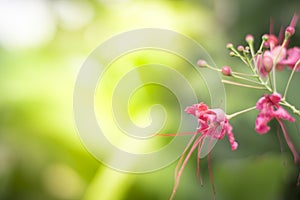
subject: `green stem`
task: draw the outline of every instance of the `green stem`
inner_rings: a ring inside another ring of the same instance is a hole
[[[254,60],[255,56],[253,44],[253,42],[249,42],[248,44],[249,44],[250,51],[252,58],[254,66],[255,67],[256,67],[255,58]]]
[[[276,88],[276,68],[275,70],[276,66],[276,62],[274,62],[273,67],[272,73],[273,77],[273,89],[275,93],[277,89]]]
[[[268,73],[268,77],[270,85],[272,89],[273,91],[274,89],[274,87],[272,83],[272,79],[270,73]]]
[[[232,72],[232,74],[237,75],[250,77],[254,77],[256,78],[259,77],[255,74],[248,74],[237,72]]]
[[[253,80],[243,77],[233,74],[232,73],[232,77],[243,80],[257,84],[261,85],[265,85],[261,83],[254,80]]]
[[[242,55],[233,47],[229,49],[234,52],[236,56],[237,57],[241,59],[247,66],[249,64],[247,62]]]
[[[252,107],[251,107],[237,112],[229,115],[227,115],[228,120],[229,119],[231,119],[239,115],[253,110],[256,109],[256,106]]]
[[[282,105],[289,107],[292,111],[294,113],[300,116],[300,110],[296,108],[296,107],[292,105],[284,99],[282,99],[280,103]]]
[[[246,57],[247,65],[248,67],[249,65],[249,67],[254,74],[257,74],[255,70],[255,65],[256,67],[255,60],[254,58],[250,60],[248,57]],[[253,60],[254,66],[253,66],[251,62],[253,62],[251,60]]]
[[[210,69],[218,72],[222,72],[222,70],[211,66],[208,64],[205,66]]]
[[[247,87],[248,88],[259,89],[263,90],[267,88],[265,87],[261,87],[245,84],[239,83],[231,81],[226,80],[222,80],[223,83],[230,84],[238,86]]]
[[[286,97],[287,92],[292,78],[296,70],[298,64],[299,66],[300,62],[300,59],[299,59],[294,66],[293,71],[292,69],[292,73],[291,73],[286,86],[283,98],[284,100]]]
[[[267,41],[267,39],[263,37],[262,40],[261,44],[258,51],[256,52],[261,53],[265,42]]]

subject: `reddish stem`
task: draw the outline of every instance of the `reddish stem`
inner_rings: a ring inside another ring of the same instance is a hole
[[[197,174],[198,178],[200,181],[201,186],[203,186],[202,178],[200,172],[200,160],[201,156],[202,148],[205,142],[205,139],[207,138],[204,138],[203,142],[199,144],[198,152],[197,157]],[[207,137],[209,137],[208,149],[207,152],[210,153],[212,149],[212,141],[216,139],[214,138],[216,135],[213,134],[218,130],[218,127],[216,126],[214,127],[210,130],[210,132]],[[218,136],[218,137],[222,138],[224,136]]]
[[[206,137],[206,135],[200,135],[202,136],[198,137],[192,146],[189,152],[185,158],[182,164],[180,169],[177,174],[175,178],[175,183],[172,194],[170,198],[170,200],[174,199],[179,183],[183,170],[192,154],[198,145],[198,144],[204,140],[202,139]],[[190,144],[189,142],[188,147]],[[184,154],[183,155],[184,157]]]
[[[285,126],[282,121],[278,118],[276,118],[282,129],[283,133],[283,134],[288,145],[294,157],[294,161],[296,164],[299,160],[299,156],[289,136],[285,127]]]
[[[210,179],[212,187],[214,198],[214,200],[216,200],[216,191],[214,182],[213,178],[212,165],[211,156],[211,152],[209,152],[208,155],[208,166]]]
[[[203,146],[203,142],[201,143],[199,143],[197,158],[197,176],[201,186],[203,186],[203,182],[200,171],[200,161],[201,151]]]
[[[174,136],[189,135],[194,134],[195,135],[198,133],[196,132],[183,132],[181,133],[168,133],[164,134],[166,133],[159,133],[154,135],[159,136],[163,136],[167,137]]]

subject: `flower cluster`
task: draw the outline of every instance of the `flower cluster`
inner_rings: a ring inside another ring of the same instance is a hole
[[[295,27],[299,16],[295,14],[292,19],[289,25],[277,36],[273,35],[272,24],[270,34],[264,34],[259,49],[255,52],[254,45],[254,37],[248,34],[245,39],[248,45],[235,47],[230,43],[226,45],[230,51],[229,55],[240,59],[246,66],[249,70],[249,73],[234,72],[230,66],[223,66],[221,69],[210,66],[205,60],[199,60],[197,64],[199,67],[203,67],[220,72],[224,75],[223,83],[250,88],[263,91],[262,96],[252,107],[237,112],[229,115],[219,108],[211,109],[204,103],[195,104],[186,108],[186,113],[193,115],[198,119],[199,126],[193,137],[182,154],[175,171],[175,183],[171,199],[173,199],[177,189],[182,172],[192,153],[198,148],[198,170],[200,173],[199,164],[201,151],[206,138],[209,138],[209,141],[222,139],[227,134],[232,150],[236,150],[238,145],[232,132],[232,127],[229,123],[229,120],[241,114],[255,109],[259,111],[255,123],[255,131],[259,134],[265,134],[271,130],[268,124],[271,120],[275,119],[281,127],[284,137],[293,155],[295,164],[299,161],[299,155],[288,134],[284,121],[295,122],[295,120],[285,108],[289,109],[293,113],[300,116],[300,111],[293,105],[286,98],[290,83],[296,71],[300,70],[300,47],[289,47],[290,38],[295,34]],[[280,94],[276,86],[277,74],[286,68],[291,71],[290,76],[286,84],[285,90]],[[212,174],[210,168],[210,175],[214,194],[215,191],[212,179]],[[209,151],[208,158],[211,156]]]

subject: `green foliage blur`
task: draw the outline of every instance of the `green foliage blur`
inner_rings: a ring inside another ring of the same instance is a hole
[[[140,28],[163,28],[176,31],[194,39],[206,49],[219,67],[229,65],[238,71],[243,63],[229,57],[225,47],[226,43],[245,44],[244,36],[251,32],[259,42],[262,34],[269,32],[269,18],[273,16],[275,32],[279,32],[280,26],[288,24],[294,13],[300,13],[300,3],[296,0],[281,1],[277,0],[255,1],[221,0],[170,0],[166,1],[152,0],[57,0],[53,1],[41,0],[16,1],[0,1],[0,192],[0,200],[110,200],[163,200],[169,198],[174,184],[174,171],[176,163],[155,172],[143,174],[129,174],[116,171],[100,163],[87,151],[81,142],[77,132],[73,116],[73,91],[76,78],[81,66],[90,53],[100,44],[112,36],[125,31]],[[257,111],[252,111],[232,120],[235,136],[239,143],[239,149],[232,153],[227,140],[218,142],[212,152],[213,170],[218,200],[233,200],[244,199],[269,200],[300,199],[300,188],[295,186],[299,171],[276,123],[271,123],[272,131],[265,135],[257,135],[254,130],[254,124]],[[195,154],[186,167],[175,199],[213,199],[206,157],[200,163],[205,186],[200,186],[196,174],[196,159]],[[253,105],[261,94],[252,90],[226,85],[227,97],[226,101],[228,114]],[[187,65],[179,58],[167,57],[163,54],[148,57],[146,51],[145,55],[129,56],[122,61],[124,65],[141,65],[149,61],[162,62],[176,66]],[[170,112],[177,107],[170,102],[166,93],[160,90],[146,88],[142,94],[146,105],[158,100],[169,106]],[[297,121],[293,124],[287,123],[288,130],[299,153],[300,151],[300,116],[294,116]],[[291,86],[288,97],[296,106],[300,107],[300,95],[297,87],[300,80],[300,75],[296,74]],[[132,106],[131,112],[143,117],[144,105],[137,99],[137,104]],[[290,45],[300,45],[300,21]],[[202,80],[195,79],[191,73],[194,84],[198,85],[200,91],[204,86]],[[144,92],[152,94],[158,93],[161,98],[157,99],[146,98]],[[283,73],[282,88],[289,75],[289,70]],[[206,92],[198,97],[204,100],[210,100]],[[281,135],[283,143],[282,153],[277,134]],[[177,118],[173,118],[171,126],[176,126]],[[190,74],[187,67],[185,73]]]

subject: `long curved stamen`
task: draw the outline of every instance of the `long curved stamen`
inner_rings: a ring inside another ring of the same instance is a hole
[[[199,182],[200,180],[200,185],[203,186],[203,182],[202,177],[200,171],[200,162],[201,152],[203,145],[203,143],[199,143],[197,157],[197,175]]]
[[[294,157],[294,161],[296,164],[299,160],[299,156],[290,138],[284,125],[282,121],[278,118],[276,118],[281,127],[286,141]]]
[[[279,131],[279,126],[276,131],[279,142],[281,155],[282,153],[283,155],[284,149],[284,147],[282,139],[280,136]],[[283,166],[287,165],[286,164],[285,159],[283,162]]]
[[[300,59],[299,59],[294,66],[294,67],[291,73],[289,78],[284,92],[283,99],[285,99],[289,88],[290,83],[295,72],[297,68],[297,67],[300,63]]]
[[[198,133],[196,132],[184,132],[180,133],[159,133],[154,135],[157,136],[166,136],[164,137],[175,136],[188,135],[192,134],[196,135]]]
[[[210,180],[211,183],[214,196],[214,200],[216,199],[216,191],[214,182],[213,177],[212,166],[211,162],[212,164],[211,157],[211,152],[209,152],[208,155],[208,165]]]
[[[198,144],[204,140],[202,139],[206,137],[206,135],[201,135],[203,136],[198,137],[192,146],[189,152],[185,158],[181,166],[180,170],[179,170],[175,179],[175,183],[172,194],[170,198],[170,200],[174,199],[179,183],[183,170],[192,154],[198,145]]]
[[[180,158],[176,166],[175,170],[174,179],[175,177],[175,181],[178,174],[178,171],[180,166],[187,151],[191,145],[194,140],[196,136],[196,133],[190,140],[188,144],[186,146],[181,156],[180,157]]]
[[[175,171],[175,177],[174,175],[175,181],[178,173],[178,171],[180,166],[187,151],[191,145],[197,135],[197,132],[185,132],[189,134],[192,133],[194,133],[194,135],[190,140],[188,144],[186,146],[176,166]],[[173,134],[161,134],[164,136],[171,136],[169,135],[173,136]],[[205,131],[209,129],[209,128],[205,129],[202,131]],[[202,137],[201,135],[200,137]]]

